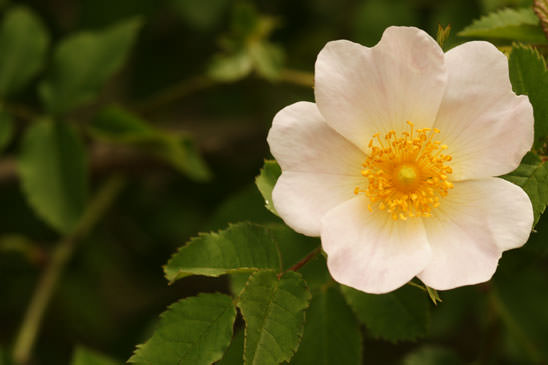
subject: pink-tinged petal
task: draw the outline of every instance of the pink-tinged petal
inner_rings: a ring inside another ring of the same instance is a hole
[[[316,104],[309,102],[298,102],[286,107],[277,113],[273,120],[267,139],[272,154],[276,159],[283,171],[289,171],[332,174],[339,174],[356,176],[360,175],[361,167],[366,157],[359,149],[327,125],[323,117],[318,110]]]
[[[368,293],[385,293],[396,289],[403,285],[424,269],[430,260],[431,251],[421,219],[410,219],[406,221],[399,220],[395,221],[384,211],[369,212],[368,207],[369,199],[361,195],[336,207],[328,212],[322,220],[321,236],[322,246],[328,256],[327,264],[332,277],[337,281],[343,284]]]
[[[533,221],[533,214],[531,202],[523,190],[517,186],[499,178],[489,178],[487,179],[457,182],[447,197],[443,199],[440,206],[433,211],[433,217],[424,219],[424,223],[432,251],[432,260],[418,277],[430,287],[441,290],[451,289],[456,287],[481,283],[489,280],[495,272],[502,251],[522,246],[527,240],[531,230]]]
[[[507,57],[490,43],[481,41],[465,43],[452,49],[446,54],[446,61],[449,78],[446,92],[441,105],[435,126],[441,130],[440,138],[449,148],[446,152],[454,157],[451,165],[453,169],[452,180],[476,179],[486,177],[503,175],[512,171],[518,166],[525,153],[530,150],[533,142],[533,110],[527,96],[516,96],[513,92],[509,77]]]
[[[433,126],[444,92],[447,79],[443,52],[436,42],[425,31],[412,27],[389,27],[385,31],[379,43],[371,48],[344,40],[329,42],[318,55],[315,67],[315,96],[318,107],[328,124],[364,151],[368,151],[368,143],[374,133],[384,133],[392,129],[398,132],[407,128],[406,121],[411,121],[419,128]]]
[[[366,185],[366,180],[361,174],[361,165],[365,160],[365,155],[355,146],[327,125],[313,102],[299,102],[282,109],[275,117],[267,139],[272,153],[280,165],[283,172],[273,191],[273,203],[280,217],[294,230],[307,235],[318,236],[320,232],[320,220],[329,209],[353,197],[355,187]]]
[[[272,195],[273,203],[279,215],[289,227],[300,233],[310,236],[319,236],[322,218],[329,210],[345,201],[355,197],[354,190],[359,185],[363,190],[368,182],[361,176],[351,176],[288,171],[284,171],[275,185]]]

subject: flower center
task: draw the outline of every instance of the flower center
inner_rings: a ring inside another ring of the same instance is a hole
[[[399,138],[393,130],[388,132],[384,137],[384,142],[377,132],[369,143],[370,152],[363,166],[362,175],[368,179],[368,186],[366,190],[356,187],[355,194],[364,193],[370,200],[368,210],[378,209],[387,211],[394,220],[406,220],[411,217],[430,217],[432,209],[440,206],[440,199],[446,196],[453,185],[448,179],[448,175],[452,173],[452,169],[445,164],[453,159],[450,155],[443,153],[448,147],[433,137],[440,132],[437,128],[414,129],[413,123],[406,121],[410,128],[409,132],[402,132]]]

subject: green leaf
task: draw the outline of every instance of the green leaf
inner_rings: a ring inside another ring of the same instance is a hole
[[[236,311],[231,297],[221,294],[199,294],[198,296],[184,299],[170,306],[167,311],[161,314],[159,324],[152,337],[145,344],[140,345],[128,362],[139,364],[172,365],[179,364],[208,365],[219,360],[230,343],[233,331],[233,325],[236,315]]]
[[[85,148],[73,129],[68,124],[45,121],[40,121],[28,129],[23,139],[18,164],[23,190],[30,204],[39,216],[56,229],[63,233],[70,233],[77,223],[83,212],[88,197],[87,172],[87,161]]]
[[[275,185],[277,180],[281,174],[281,169],[277,162],[273,160],[265,160],[264,166],[261,170],[259,175],[256,177],[255,182],[265,201],[266,208],[274,214],[278,215],[273,204],[272,199],[272,191]]]
[[[290,364],[298,365],[303,364],[327,365],[331,364],[335,365],[342,364],[349,365],[354,364],[361,365],[362,339],[358,321],[340,293],[336,288],[331,287],[314,296],[306,315],[306,321],[303,338],[298,351]]]
[[[39,18],[29,9],[20,5],[9,10],[6,14],[0,30],[0,70],[0,96],[4,97],[18,91],[22,88],[41,70],[49,43],[49,34]]]
[[[250,55],[254,63],[257,73],[261,76],[269,80],[274,80],[278,79],[284,66],[285,56],[282,47],[267,42],[258,43],[252,44],[249,49]]]
[[[247,223],[240,223],[232,226],[227,229],[218,233],[202,234],[190,240],[188,244],[180,248],[176,254],[172,257],[164,268],[166,278],[171,282],[190,275],[218,276],[229,273],[262,269],[273,269],[280,270],[280,261],[277,244],[271,231],[264,227]]]
[[[249,53],[244,50],[231,54],[225,55],[219,54],[214,57],[208,69],[208,74],[212,79],[223,82],[233,82],[241,79],[249,75],[253,68],[253,61]]]
[[[425,335],[428,330],[430,317],[429,304],[428,299],[424,292],[408,285],[390,293],[380,295],[364,293],[345,286],[341,286],[343,295],[360,320],[369,330],[372,336],[376,338],[382,338],[394,342],[405,340],[414,340]]]
[[[116,365],[121,363],[113,359],[95,351],[79,346],[78,346],[75,351],[72,358],[71,365]]]
[[[291,271],[278,278],[274,271],[258,271],[251,275],[239,301],[238,306],[246,323],[244,353],[244,364],[251,365],[263,365],[278,364],[284,361],[289,361],[297,349],[302,337],[305,319],[305,310],[308,306],[311,295],[307,288],[305,283],[300,274]]]
[[[65,113],[93,99],[108,79],[122,67],[135,40],[142,23],[139,19],[133,18],[97,32],[83,32],[69,37],[64,40],[56,47],[50,71],[46,78],[39,86],[39,94],[47,110],[55,115]]]
[[[14,123],[12,115],[0,109],[0,152],[10,143],[13,137],[14,133]]]
[[[548,203],[548,166],[538,156],[532,153],[528,153],[523,159],[517,169],[507,175],[503,176],[503,178],[521,187],[528,195],[532,202],[534,215],[534,225],[538,222]]]
[[[239,332],[235,334],[229,347],[225,353],[221,361],[218,362],[217,365],[241,365],[243,361],[244,334],[244,330],[240,330]]]
[[[528,42],[532,43],[543,44],[547,42],[543,32],[539,25],[539,21],[532,9],[528,8],[514,9],[507,8],[493,12],[477,20],[457,34],[460,36],[480,38],[499,39]]]
[[[143,152],[148,153],[170,164],[174,168],[195,181],[208,181],[211,177],[211,173],[190,136],[184,133],[177,133],[156,128],[138,117],[120,108],[111,106],[104,109],[94,119],[90,127],[90,132],[95,138],[112,143],[129,145]]]
[[[512,83],[513,89],[516,94],[523,94],[528,96],[534,110],[535,128],[535,147],[542,147],[548,136],[548,72],[544,58],[534,49],[530,47],[515,45],[512,49],[509,58],[509,65],[510,79]]]
[[[308,237],[297,233],[283,224],[269,224],[268,229],[276,246],[280,256],[282,271],[287,270],[306,256],[312,251],[320,246],[320,240],[317,238]],[[299,270],[299,271],[306,281],[308,286],[311,290],[315,290],[332,280],[328,273],[322,256],[319,254]],[[236,272],[231,275],[230,283],[232,293],[237,297],[245,285],[250,274],[249,272]]]
[[[513,357],[508,359],[510,363],[517,363],[540,364],[545,363],[548,358],[548,348],[545,343],[548,336],[548,312],[546,308],[548,304],[548,292],[546,288],[546,279],[545,264],[537,258],[537,264],[530,264],[519,271],[515,270],[507,273],[497,273],[493,282],[493,287],[490,293],[491,307],[501,320],[504,326],[505,341],[501,345],[504,352]]]
[[[412,352],[405,356],[403,363],[403,365],[459,365],[464,363],[454,351],[440,346],[425,345]]]

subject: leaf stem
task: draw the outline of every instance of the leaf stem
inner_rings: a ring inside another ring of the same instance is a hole
[[[285,273],[289,271],[297,271],[306,264],[312,259],[319,253],[321,252],[321,246],[319,246],[309,253],[302,259],[291,267],[286,270],[278,275],[278,279],[279,278]]]
[[[95,195],[74,231],[58,243],[53,253],[51,261],[39,281],[26,312],[14,345],[13,358],[16,365],[25,365],[29,363],[35,341],[45,312],[56,287],[58,281],[65,266],[70,259],[78,241],[87,235],[93,228],[108,209],[124,185],[124,180],[120,177],[116,176],[110,178]]]

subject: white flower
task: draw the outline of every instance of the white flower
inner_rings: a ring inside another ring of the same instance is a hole
[[[527,240],[532,227],[533,213],[530,199],[521,188],[497,177],[514,170],[533,143],[533,109],[527,97],[513,94],[509,78],[507,58],[490,43],[477,41],[460,45],[444,54],[436,42],[422,30],[411,27],[390,27],[384,33],[379,43],[371,49],[345,40],[329,42],[319,54],[315,66],[315,103],[299,102],[282,109],[275,117],[268,138],[271,151],[282,168],[282,173],[273,191],[273,202],[280,216],[291,227],[304,235],[321,236],[322,246],[328,257],[328,269],[336,281],[369,293],[385,293],[400,287],[416,276],[429,286],[441,290],[484,282],[491,278],[503,251],[522,246]]]

